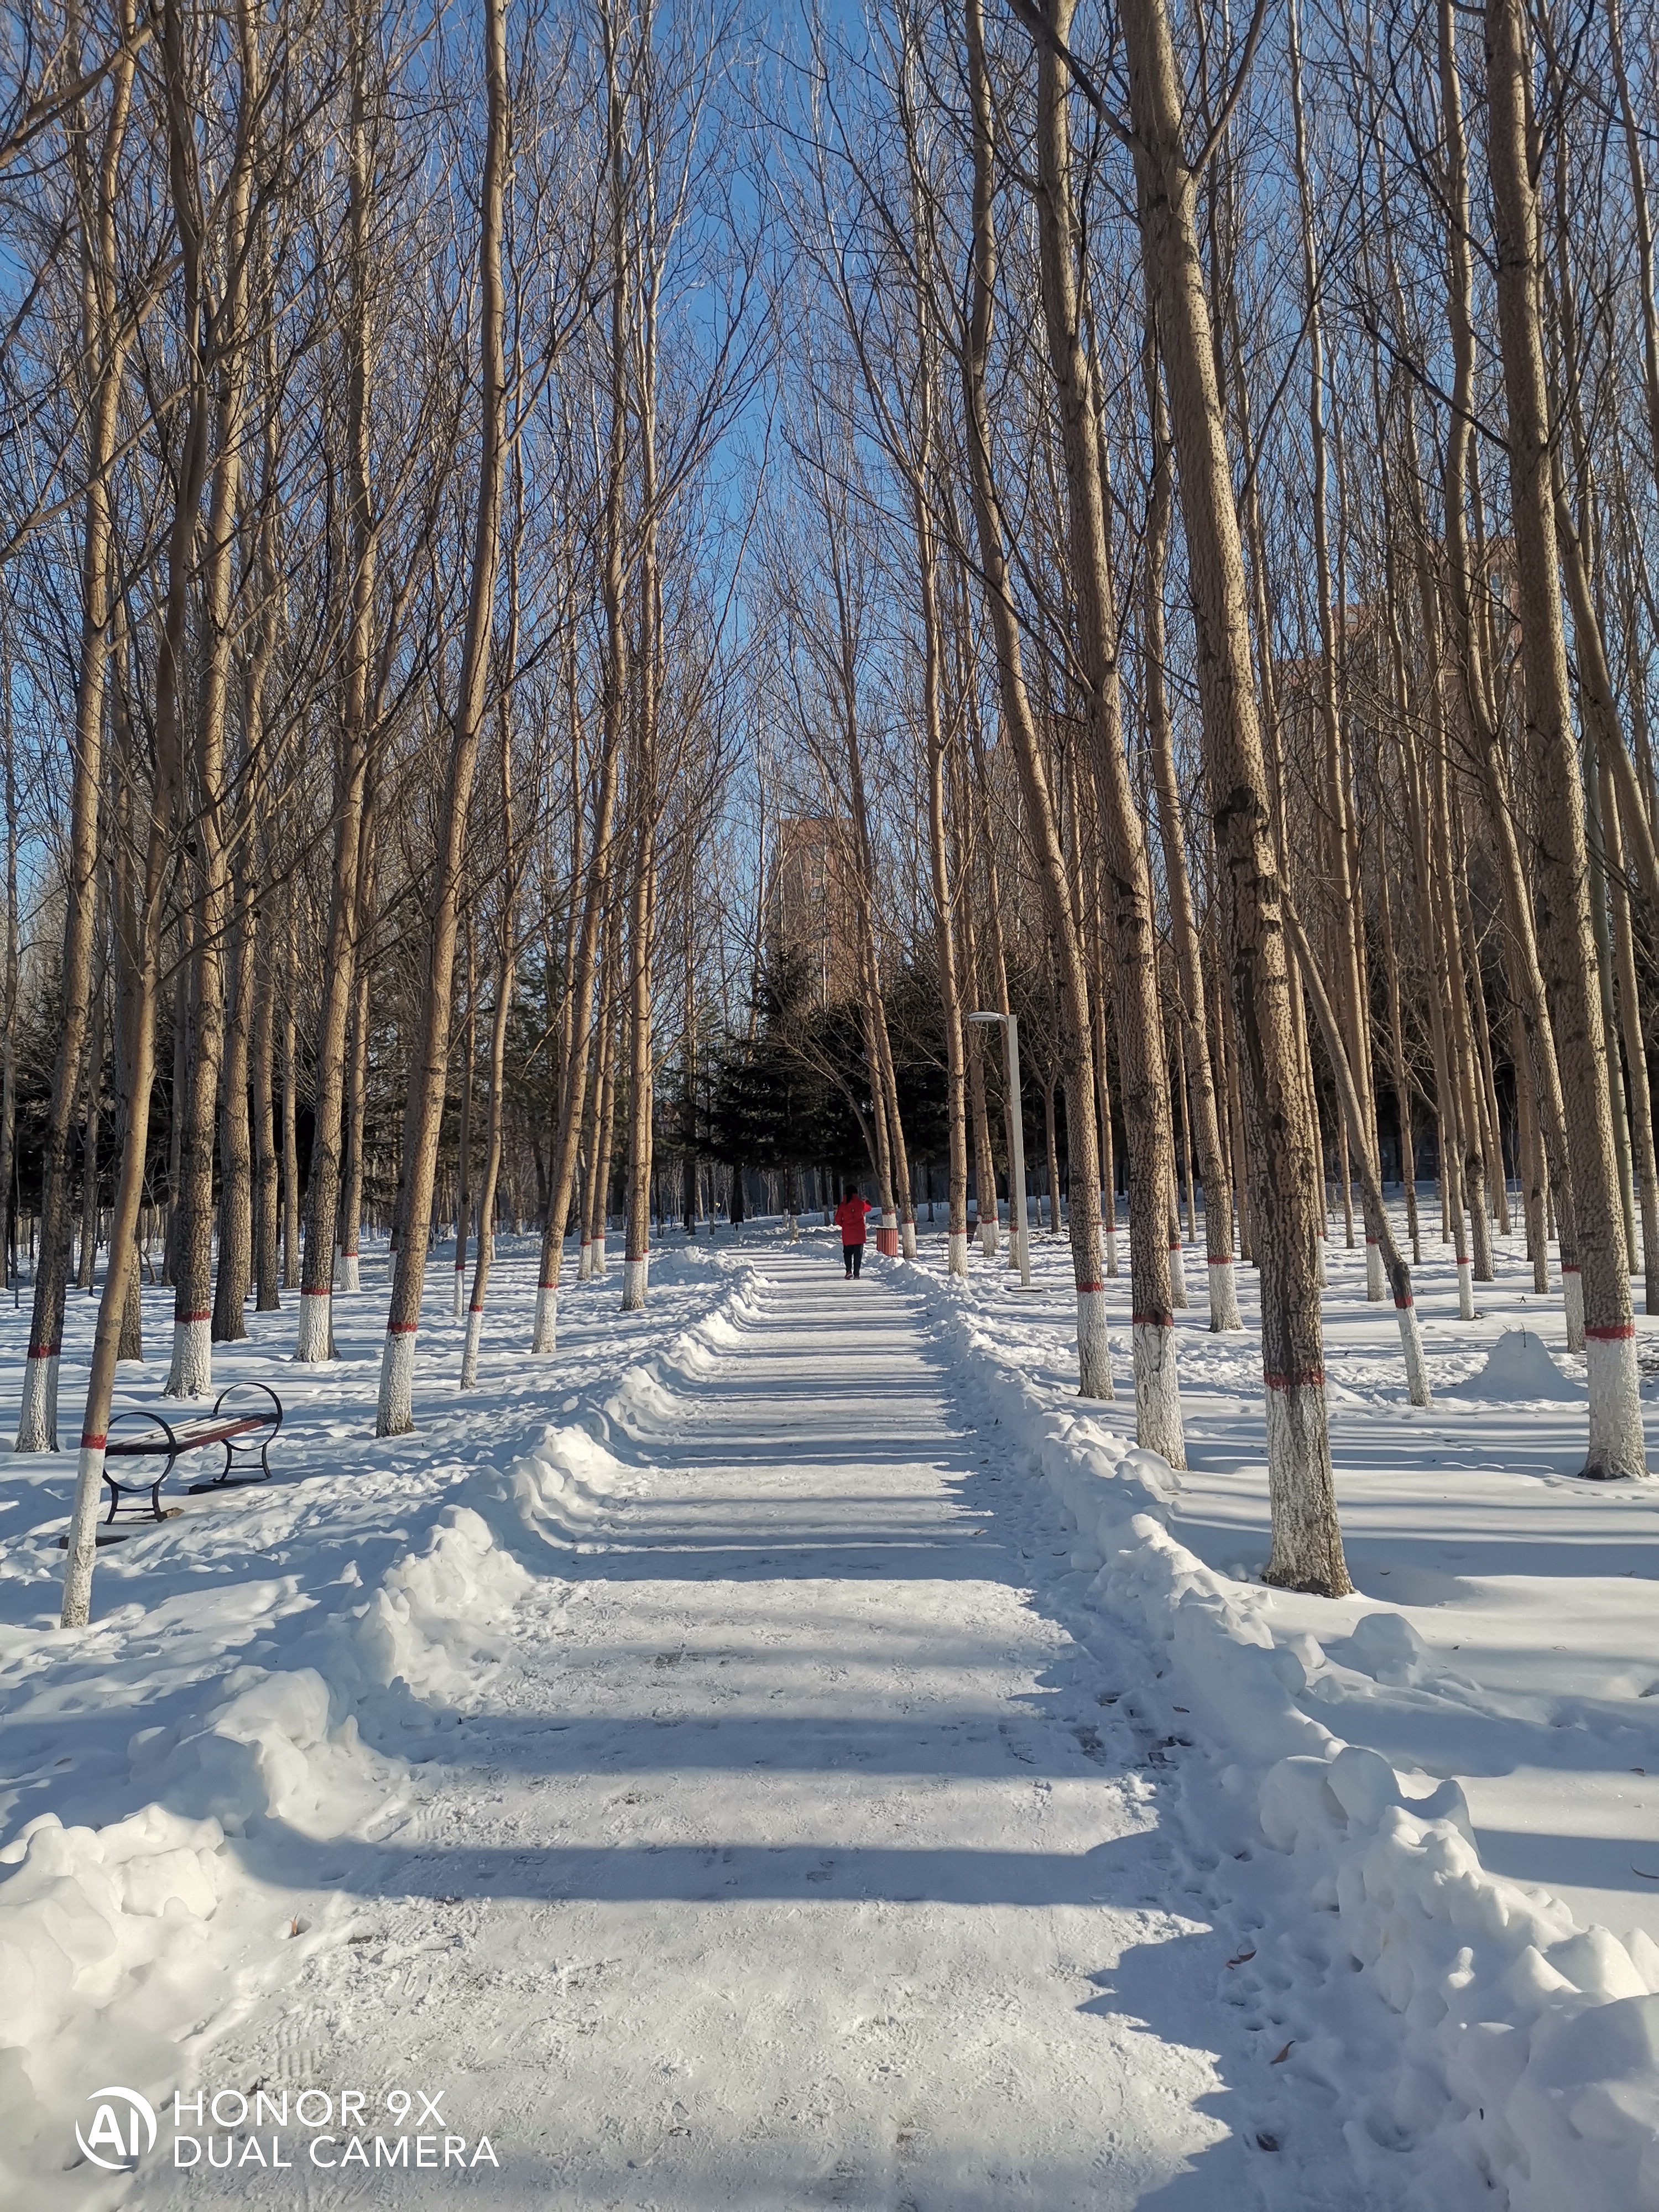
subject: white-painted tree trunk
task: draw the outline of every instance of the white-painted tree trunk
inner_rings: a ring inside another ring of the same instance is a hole
[[[636,1311],[643,1310],[647,1301],[649,1261],[648,1257],[624,1260],[623,1275],[622,1311]]]
[[[412,1429],[412,1387],[417,1332],[414,1323],[389,1326],[385,1338],[377,1417],[377,1435],[384,1436],[405,1433]]]
[[[459,1319],[463,1316],[466,1310],[465,1283],[465,1261],[458,1261],[453,1271],[453,1317]]]
[[[1568,1265],[1562,1268],[1562,1291],[1569,1352],[1583,1352],[1586,1349],[1582,1273],[1577,1265]]]
[[[174,1322],[172,1361],[163,1395],[179,1398],[200,1398],[212,1395],[212,1354],[210,1312],[200,1312]]]
[[[1473,1283],[1473,1261],[1465,1256],[1456,1261],[1459,1298],[1459,1318],[1469,1322],[1476,1317]]]
[[[532,1354],[550,1354],[556,1348],[556,1328],[558,1287],[556,1279],[543,1282],[538,1287],[532,1346]]]
[[[357,1250],[342,1249],[337,1254],[335,1274],[335,1288],[343,1292],[358,1292],[361,1289],[360,1258]]]
[[[1210,1326],[1212,1333],[1243,1329],[1243,1323],[1238,1307],[1235,1265],[1232,1256],[1210,1256],[1207,1266]]]
[[[1176,1237],[1169,1241],[1169,1261],[1172,1307],[1176,1310],[1188,1310],[1189,1303],[1184,1263],[1184,1248],[1180,1239]]]
[[[1117,1233],[1112,1217],[1109,1212],[1104,1234],[1106,1273],[1109,1279],[1119,1275],[1120,1268],[1117,1243]]]
[[[1106,1296],[1099,1285],[1077,1289],[1077,1321],[1079,1363],[1079,1395],[1109,1401],[1114,1398]]]
[[[950,1232],[947,1238],[947,1271],[951,1275],[965,1277],[969,1271],[968,1251],[968,1239],[965,1233]]]
[[[90,1590],[96,1552],[96,1522],[100,1500],[106,1453],[106,1437],[88,1437],[83,1434],[77,1460],[76,1480],[69,1528],[62,1612],[65,1624],[85,1625],[88,1617]]]
[[[1183,1425],[1179,1392],[1175,1330],[1172,1324],[1135,1320],[1132,1327],[1137,1443],[1143,1448],[1161,1453],[1174,1468],[1185,1468]]]
[[[1647,1474],[1639,1391],[1639,1376],[1634,1323],[1588,1332],[1586,1347],[1589,1392],[1589,1448],[1584,1474],[1597,1480],[1641,1477]]]
[[[1328,1286],[1328,1278],[1325,1258],[1325,1238],[1322,1232],[1316,1238],[1315,1254],[1316,1283],[1321,1289]]]
[[[917,1254],[917,1243],[916,1232],[914,1222],[908,1218],[902,1222],[901,1229],[901,1248],[903,1256],[908,1260],[915,1260]]]
[[[26,1361],[21,1403],[15,1450],[19,1452],[58,1451],[58,1394],[59,1356],[57,1352],[31,1346]]]
[[[459,1387],[464,1391],[476,1387],[483,1315],[483,1307],[473,1305],[468,1310]]]
[[[1426,1365],[1413,1302],[1409,1300],[1395,1302],[1411,1405],[1426,1407],[1431,1401]]]
[[[580,1283],[589,1279],[593,1272],[592,1239],[585,1236],[580,1240],[577,1279]]]
[[[592,1252],[591,1272],[595,1278],[603,1278],[606,1273],[606,1243],[605,1232],[602,1228],[592,1241]]]
[[[979,1232],[981,1251],[985,1257],[994,1257],[998,1250],[1000,1240],[998,1223],[994,1217],[988,1217],[981,1212],[979,1221]]]
[[[327,1288],[311,1287],[301,1291],[296,1328],[296,1338],[294,1358],[297,1364],[326,1363],[332,1358],[331,1295]]]
[[[1368,1236],[1365,1241],[1367,1302],[1382,1302],[1387,1295],[1387,1282],[1380,1249],[1375,1238]]]

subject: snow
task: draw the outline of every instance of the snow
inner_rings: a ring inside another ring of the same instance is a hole
[[[1195,1315],[1179,1331],[1189,1471],[1149,1468],[1110,1408],[1074,1411],[1065,1249],[1046,1243],[1036,1255],[1042,1300],[1018,1298],[988,1269],[964,1295],[932,1281],[927,1294],[961,1360],[998,1373],[997,1395],[1015,1406],[1032,1457],[1074,1520],[1094,1601],[1168,1645],[1209,1759],[1186,1762],[1175,1823],[1214,1868],[1204,1904],[1250,1948],[1242,1992],[1283,2044],[1285,2087],[1311,2093],[1300,2122],[1337,2118],[1364,2186],[1379,2203],[1659,2206],[1659,2121],[1651,2059],[1659,2004],[1659,1699],[1655,1493],[1582,1483],[1586,1395],[1559,1312],[1539,1306],[1520,1255],[1505,1249],[1474,1322],[1459,1323],[1454,1265],[1431,1254],[1418,1279],[1436,1403],[1413,1410],[1390,1330],[1365,1313],[1361,1255],[1329,1249],[1327,1319],[1333,1450],[1356,1597],[1323,1601],[1261,1588],[1267,1540],[1256,1343],[1210,1337]],[[1247,1858],[1254,1833],[1285,1857],[1279,1870]]]
[[[0,2203],[40,2206],[346,2203],[1117,2206],[1659,2208],[1658,1615],[1654,1492],[1583,1483],[1584,1368],[1512,1247],[1462,1322],[1451,1255],[1429,1242],[1417,1282],[1434,1403],[1409,1407],[1391,1312],[1365,1304],[1363,1253],[1326,1249],[1333,1448],[1355,1597],[1328,1601],[1267,1589],[1263,1423],[1251,1270],[1237,1273],[1244,1335],[1212,1337],[1200,1301],[1176,1325],[1188,1470],[1133,1447],[1126,1274],[1106,1292],[1120,1398],[1081,1409],[1066,1246],[1035,1237],[1031,1295],[975,1249],[968,1280],[949,1278],[943,1232],[845,1284],[828,1237],[758,1228],[655,1255],[647,1310],[621,1316],[614,1279],[567,1287],[556,1355],[529,1358],[537,1252],[502,1239],[477,1389],[463,1397],[440,1249],[415,1371],[416,1433],[372,1438],[386,1254],[336,1303],[340,1364],[292,1365],[292,1315],[252,1316],[249,1346],[216,1348],[216,1379],[274,1379],[289,1408],[270,1486],[184,1502],[182,1517],[100,1554],[89,1630],[54,1626],[71,1458],[12,1457],[0,1481]],[[136,2179],[71,2162],[102,2083],[126,2083],[157,2105],[161,2136]],[[90,1343],[91,1305],[71,1297],[63,1386],[71,1410]],[[23,1368],[24,1314],[0,1316],[8,1430]],[[404,2126],[409,2167],[377,2184],[373,2147]],[[398,2098],[439,2100],[442,2132],[419,2136]],[[326,2137],[287,2103],[304,2088],[330,2106]],[[235,2139],[234,2168],[170,2163]],[[258,2094],[267,2118],[232,2129],[235,2097]],[[188,2100],[231,2096],[216,2136]],[[146,1302],[150,1342],[165,1340],[167,1292]],[[122,1370],[148,1403],[161,1371]]]
[[[1516,1406],[1530,1402],[1563,1401],[1585,1405],[1586,1389],[1569,1378],[1553,1361],[1541,1337],[1531,1329],[1509,1329],[1497,1339],[1479,1373],[1450,1385],[1448,1395]]]

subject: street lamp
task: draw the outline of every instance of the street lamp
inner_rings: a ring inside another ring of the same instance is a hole
[[[1022,1287],[1031,1287],[1027,1218],[1018,1026],[1018,1017],[1012,1013],[975,1012],[966,1017],[970,1022],[1002,1024],[1005,1035],[1006,1088],[1009,1103],[1008,1119],[1011,1233],[1013,1242],[1014,1260],[1019,1269]]]

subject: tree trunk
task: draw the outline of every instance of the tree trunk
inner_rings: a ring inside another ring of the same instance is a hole
[[[1511,1054],[1516,1069],[1518,1137],[1528,1256],[1533,1264],[1534,1295],[1542,1297],[1549,1294],[1547,1165],[1534,1092],[1524,1073],[1525,1046],[1524,1033],[1517,1010],[1511,1021]]]
[[[76,694],[64,939],[52,1091],[44,1132],[38,1259],[15,1449],[20,1452],[58,1450],[58,1381],[70,1237],[70,1149],[90,1010],[106,679],[112,613],[111,465],[118,433],[125,347],[118,331],[116,212],[136,55],[131,0],[122,0],[122,46],[111,72],[107,117],[94,180],[84,119],[77,110],[70,140],[82,207],[96,214],[82,229],[80,246],[82,341],[91,380],[84,437],[85,498],[81,566],[82,599]]]
[[[1322,287],[1315,222],[1313,187],[1308,161],[1296,0],[1291,0],[1287,11],[1289,76],[1299,204],[1309,354],[1309,418],[1313,469],[1311,494],[1316,586],[1320,635],[1318,714],[1323,743],[1322,786],[1318,797],[1328,829],[1328,907],[1342,1041],[1358,1091],[1371,1157],[1376,1158],[1375,1090],[1371,1065],[1369,1012],[1361,974],[1362,896],[1351,859],[1354,843],[1346,740],[1339,702],[1339,634],[1333,592],[1328,516]],[[1342,1191],[1347,1244],[1354,1243],[1347,1147],[1351,1143],[1346,1115],[1342,1122]],[[1377,1247],[1367,1237],[1367,1298],[1379,1301],[1384,1290]]]
[[[1531,70],[1530,30],[1519,0],[1486,0],[1485,20],[1499,335],[1509,418],[1509,465],[1525,690],[1526,740],[1539,794],[1535,890],[1555,976],[1556,1036],[1571,1142],[1573,1202],[1578,1242],[1590,1402],[1586,1474],[1599,1478],[1645,1474],[1636,1347],[1607,1099],[1606,1053],[1588,896],[1584,814],[1569,688],[1550,454],[1550,431],[1538,296],[1538,212],[1528,148],[1528,89]]]
[[[1036,188],[1040,271],[1050,370],[1056,387],[1066,481],[1073,634],[1093,774],[1103,885],[1109,904],[1121,1101],[1132,1169],[1130,1195],[1131,1304],[1138,1442],[1181,1468],[1186,1465],[1176,1360],[1170,1248],[1164,1213],[1172,1168],[1156,928],[1141,823],[1125,754],[1118,671],[1117,621],[1107,533],[1106,466],[1094,369],[1082,333],[1065,73],[1051,46],[1039,49]],[[1068,1133],[1080,1118],[1093,1127],[1092,1037],[1082,958],[1068,900],[1060,929],[1050,924],[1067,992],[1082,1000],[1067,1057],[1079,1048],[1090,1066],[1081,1117],[1067,1110]],[[1069,34],[1074,0],[1054,0],[1049,16],[1062,42]],[[1097,1206],[1098,1175],[1090,1161],[1090,1213]],[[1087,1246],[1097,1253],[1100,1231],[1097,1219],[1087,1224]]]
[[[507,165],[508,109],[504,0],[487,0],[484,11],[488,132],[480,198],[479,289],[480,297],[481,456],[466,627],[441,813],[428,927],[424,1001],[404,1133],[405,1230],[394,1268],[380,1382],[377,1434],[399,1434],[413,1427],[412,1378],[449,1049],[455,937],[470,799],[483,714],[495,583],[504,449],[505,384],[501,255],[503,199]]]
[[[1158,300],[1198,641],[1200,716],[1215,825],[1226,957],[1237,1011],[1255,1248],[1261,1280],[1273,1546],[1268,1582],[1334,1595],[1349,1591],[1331,1474],[1316,1252],[1319,1164],[1317,1142],[1297,1058],[1266,768],[1256,714],[1242,553],[1193,209],[1194,177],[1182,147],[1182,89],[1163,0],[1127,0],[1120,15],[1129,73],[1143,252]]]
[[[985,1025],[963,1020],[962,1028],[966,1033],[963,1040],[968,1103],[972,1123],[978,1227],[981,1253],[994,1258],[999,1244],[997,1180],[988,1107],[983,1049]],[[959,902],[963,934],[963,970],[976,1000],[978,995],[977,951],[973,920],[973,896],[969,878]]]
[[[105,951],[106,921],[101,896],[98,902],[96,963],[93,995],[91,1047],[85,1070],[82,1155],[82,1194],[81,1248],[76,1279],[76,1288],[90,1292],[94,1286],[100,1212],[99,1144],[100,1099],[106,1049],[106,1011],[109,984],[108,964]]]
[[[276,953],[270,929],[257,928],[251,1063],[254,1171],[254,1270],[257,1312],[280,1309],[279,1246],[279,1171],[274,1112],[276,993]]]
[[[246,1340],[246,1300],[252,1268],[252,1160],[248,1106],[249,1044],[255,958],[255,891],[252,852],[244,854],[230,942],[231,1006],[227,1026],[219,1136],[220,1177],[218,1255],[215,1280],[212,1334],[216,1343]]]
[[[507,622],[500,662],[506,672],[498,708],[500,738],[500,840],[503,873],[490,1036],[483,1173],[479,1191],[477,1254],[459,1387],[465,1390],[476,1387],[487,1291],[493,1263],[497,1200],[504,1140],[504,1083],[507,1030],[515,975],[516,912],[521,872],[514,836],[513,757],[513,683],[518,662],[520,634],[520,562],[523,532],[523,480],[520,449],[515,440],[513,453],[514,517],[508,551]]]
[[[460,1035],[459,1066],[460,1091],[458,1130],[458,1158],[453,1301],[453,1317],[461,1319],[465,1306],[465,1273],[471,1224],[471,1174],[472,1098],[477,1052],[477,973],[471,915],[469,911],[465,932],[465,972],[466,1012]]]
[[[936,967],[945,1046],[945,1097],[948,1162],[947,1272],[964,1278],[968,1272],[967,1202],[967,1112],[963,1018],[951,918],[951,884],[945,807],[945,738],[941,706],[943,641],[938,589],[938,545],[927,478],[932,465],[936,407],[932,323],[924,286],[918,286],[917,305],[923,424],[921,444],[911,483],[923,641],[922,698],[927,749],[929,847]],[[983,1121],[982,1079],[977,1111]]]
[[[371,483],[369,420],[375,365],[370,325],[370,239],[375,168],[369,143],[368,30],[366,8],[352,9],[346,305],[343,335],[346,386],[345,469],[350,547],[350,600],[342,658],[342,726],[335,767],[333,855],[313,1089],[313,1121],[295,1359],[302,1364],[326,1362],[335,1356],[332,1310],[336,1245],[339,1230],[347,1030],[356,993],[359,894],[371,732],[369,696],[379,528]]]
[[[1165,635],[1164,592],[1173,489],[1172,462],[1157,349],[1155,315],[1149,312],[1144,367],[1152,445],[1152,473],[1146,524],[1145,605],[1142,635],[1146,666],[1143,684],[1172,939],[1180,990],[1180,1012],[1192,1073],[1192,1117],[1205,1195],[1208,1300],[1212,1332],[1243,1329],[1237,1303],[1232,1242],[1232,1177],[1222,1138],[1209,1046],[1203,966],[1188,871],[1164,675]]]
[[[1073,1182],[1070,1234],[1076,1298],[1080,1395],[1104,1399],[1113,1395],[1101,1263],[1098,1164],[1095,1133],[1095,1082],[1089,996],[1054,802],[1024,678],[1018,621],[1009,580],[1006,527],[994,477],[987,380],[997,252],[994,215],[994,123],[980,0],[968,0],[967,20],[974,161],[970,303],[960,357],[971,491],[985,591],[993,618],[1004,723],[1012,744],[1046,920],[1059,961],[1061,1008],[1060,1051],[1066,1086]],[[1023,1218],[1024,1194],[1012,1188],[1011,1201]]]
[[[1421,1265],[1420,1231],[1416,1195],[1415,1148],[1410,1084],[1406,1059],[1401,1015],[1398,960],[1392,921],[1392,904],[1389,887],[1389,858],[1386,849],[1379,857],[1379,902],[1386,987],[1389,1003],[1391,1072],[1396,1110],[1401,1179],[1404,1187],[1408,1231],[1411,1239],[1413,1265]]]
[[[233,587],[249,368],[247,333],[257,118],[263,96],[258,19],[250,0],[240,0],[237,15],[242,106],[239,143],[225,190],[225,289],[212,319],[214,364],[219,384],[205,544],[201,552],[200,678],[193,731],[194,777],[186,771],[186,799],[193,816],[195,857],[187,1085],[181,1119],[173,1358],[163,1395],[183,1398],[206,1397],[212,1392],[214,1168],[226,1025],[225,942],[231,907],[229,793],[225,768],[227,706],[233,644]]]
[[[1601,793],[1607,871],[1611,885],[1619,1008],[1624,1042],[1637,1181],[1640,1195],[1642,1265],[1644,1280],[1644,1308],[1649,1314],[1659,1313],[1659,1166],[1656,1163],[1652,1097],[1644,1036],[1630,896],[1625,881],[1622,826],[1625,812],[1603,765]]]
[[[298,980],[297,884],[291,874],[288,885],[282,1013],[282,1220],[283,1287],[290,1291],[301,1288],[302,1275],[300,1237],[301,1212],[297,1145],[296,1000]]]
[[[629,1153],[622,1310],[641,1310],[647,1297],[650,1243],[649,1194],[654,1158],[654,1070],[653,989],[658,868],[657,840],[661,804],[659,738],[662,650],[657,476],[658,268],[653,259],[645,267],[641,289],[640,376],[641,500],[644,518],[639,586],[640,653],[636,675],[638,709],[634,777],[637,841],[629,907],[626,1018],[629,1057]]]
[[[613,33],[606,14],[607,167],[611,259],[610,386],[611,419],[600,581],[605,623],[599,772],[592,842],[574,946],[567,946],[570,1021],[557,1125],[548,1174],[548,1191],[532,1352],[544,1355],[556,1349],[558,1283],[584,1115],[592,1023],[592,986],[611,855],[612,819],[623,740],[629,684],[628,642],[623,612],[628,398],[631,341],[623,144],[624,107]],[[573,736],[577,727],[574,665],[569,671]]]
[[[1467,531],[1471,423],[1474,418],[1475,349],[1467,153],[1452,0],[1438,0],[1437,28],[1442,131],[1446,149],[1448,306],[1454,364],[1452,401],[1447,417],[1444,497],[1452,637],[1482,776],[1513,957],[1511,973],[1526,1039],[1558,1231],[1569,1350],[1583,1349],[1583,1307],[1565,1113],[1553,1018],[1534,917],[1533,886],[1520,854],[1508,768],[1486,679],[1484,637],[1473,611],[1474,579]],[[1416,510],[1417,451],[1414,413],[1407,409],[1405,479],[1419,545],[1419,579],[1426,632],[1436,641],[1440,635],[1437,588],[1429,568],[1427,524]]]
[[[181,775],[180,688],[200,501],[206,467],[206,391],[198,359],[192,365],[167,550],[167,580],[157,646],[150,749],[153,769],[142,883],[133,906],[134,939],[123,966],[131,983],[125,1019],[130,1089],[127,1125],[111,1220],[110,1254],[98,1315],[66,1547],[61,1626],[83,1627],[89,1618],[95,1539],[117,1361],[136,1258],[136,1233],[144,1182],[161,963],[161,933]],[[161,40],[174,224],[179,238],[184,329],[195,330],[201,301],[203,242],[198,229],[192,91],[185,80],[184,29],[178,0],[164,0]]]

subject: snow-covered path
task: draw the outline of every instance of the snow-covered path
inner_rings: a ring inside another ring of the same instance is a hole
[[[1222,1941],[1181,1914],[1181,1858],[1162,1835],[1129,1683],[1074,1637],[1044,1588],[1069,1575],[1070,1535],[1046,1488],[1013,1465],[996,1428],[965,1431],[910,1301],[878,1277],[846,1285],[823,1251],[768,1253],[760,1303],[700,1383],[662,1395],[601,1520],[574,1543],[554,1540],[511,1626],[510,1658],[488,1672],[404,1821],[373,1845],[294,1843],[295,1897],[333,1898],[346,1926],[202,2058],[203,2076],[223,2085],[410,2090],[439,2098],[447,2129],[490,2139],[501,2166],[434,2172],[152,2171],[128,2201],[149,2209],[202,2202],[574,2206],[1028,2208],[1212,2205],[1254,2196],[1214,2039]]]

